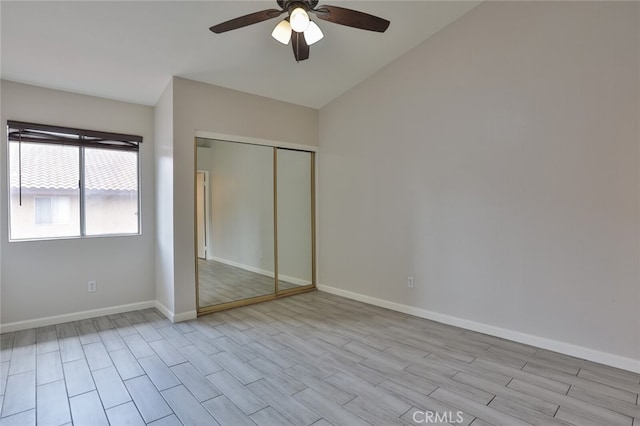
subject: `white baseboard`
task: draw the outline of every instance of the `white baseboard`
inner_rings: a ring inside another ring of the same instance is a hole
[[[166,318],[173,322],[174,313],[171,311],[161,303],[160,302],[156,300],[155,303],[155,308],[159,310]]]
[[[156,301],[146,301],[135,303],[115,306],[60,315],[39,318],[2,324],[0,324],[0,333],[11,332],[52,325],[92,318],[101,316],[117,314],[132,311],[156,307]]]
[[[255,267],[243,264],[230,260],[217,257],[213,257],[209,259],[228,265],[235,267],[262,275],[271,278],[275,277],[274,271],[270,271]],[[289,276],[281,274],[279,274],[280,280],[288,282],[297,285],[303,286],[312,284],[311,281]]]
[[[310,285],[313,283],[311,281],[298,278],[282,274],[279,274],[280,280],[289,283],[294,284],[300,286],[305,286]]]
[[[156,300],[155,303],[155,307],[172,322],[174,323],[193,319],[197,319],[197,311],[190,311],[176,314],[161,303]]]
[[[179,322],[196,319],[197,317],[197,311],[193,310],[194,311],[190,311],[179,313],[174,315],[172,322]]]
[[[274,272],[266,270],[256,267],[244,264],[227,259],[222,258],[213,256],[211,260],[235,267],[252,272],[271,277],[272,279],[274,276]]]
[[[640,360],[624,357],[617,355],[559,341],[486,324],[430,311],[357,293],[329,286],[318,284],[316,289],[329,293],[369,304],[447,324],[529,345],[599,363],[633,372],[640,373]]]
[[[5,333],[52,325],[110,315],[151,308],[158,308],[171,322],[180,322],[197,318],[197,311],[191,311],[175,314],[159,302],[155,300],[148,301],[109,307],[58,315],[8,323],[0,324],[0,334]]]

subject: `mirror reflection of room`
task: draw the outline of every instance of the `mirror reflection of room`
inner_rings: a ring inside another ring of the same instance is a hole
[[[312,188],[312,155],[308,152],[279,149],[271,147],[201,138],[197,138],[196,205],[196,229],[198,292],[199,308],[253,300],[285,293],[313,285]]]
[[[277,232],[278,254],[278,291],[312,284],[312,202],[311,198],[312,176],[310,153],[301,151],[277,149]]]

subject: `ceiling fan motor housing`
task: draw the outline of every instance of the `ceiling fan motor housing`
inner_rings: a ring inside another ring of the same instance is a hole
[[[306,10],[312,10],[316,7],[320,0],[277,0],[277,4],[279,5],[281,9],[286,10],[289,12],[296,7],[302,7]]]

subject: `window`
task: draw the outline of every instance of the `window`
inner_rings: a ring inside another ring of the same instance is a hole
[[[74,129],[12,121],[8,121],[9,168],[10,240],[84,237],[88,236],[140,234],[139,195],[139,146],[143,138],[136,136]]]
[[[70,197],[64,196],[56,196],[54,197],[35,197],[34,202],[35,200],[35,225],[65,225],[69,224],[70,216]]]

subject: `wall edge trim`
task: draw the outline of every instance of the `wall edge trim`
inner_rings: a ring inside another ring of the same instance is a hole
[[[285,148],[305,151],[310,152],[318,152],[318,146],[272,140],[266,139],[233,135],[197,129],[195,131],[195,137],[216,140],[264,146],[280,148]]]
[[[193,310],[193,311],[182,312],[177,314],[170,310],[160,302],[156,300],[154,306],[173,323],[185,321],[195,319],[197,318],[197,311]]]
[[[174,317],[173,322],[180,322],[184,321],[193,320],[197,318],[197,311],[195,310],[191,310],[193,311],[188,311],[175,314],[174,313]]]
[[[0,333],[5,333],[59,324],[74,321],[82,320],[107,315],[112,315],[132,311],[156,307],[156,300],[147,301],[108,307],[57,315],[26,320],[8,323],[0,324]]]
[[[317,290],[376,306],[404,313],[477,332],[529,345],[621,369],[640,374],[640,359],[637,360],[585,347],[559,341],[504,328],[494,326],[427,310],[382,299],[318,283]]]
[[[256,267],[251,266],[223,258],[213,256],[206,260],[212,260],[231,266],[252,272],[271,278],[275,277],[274,271],[270,271]],[[289,282],[290,283],[301,286],[311,285],[313,282],[302,279],[282,274],[279,275],[280,280]]]

